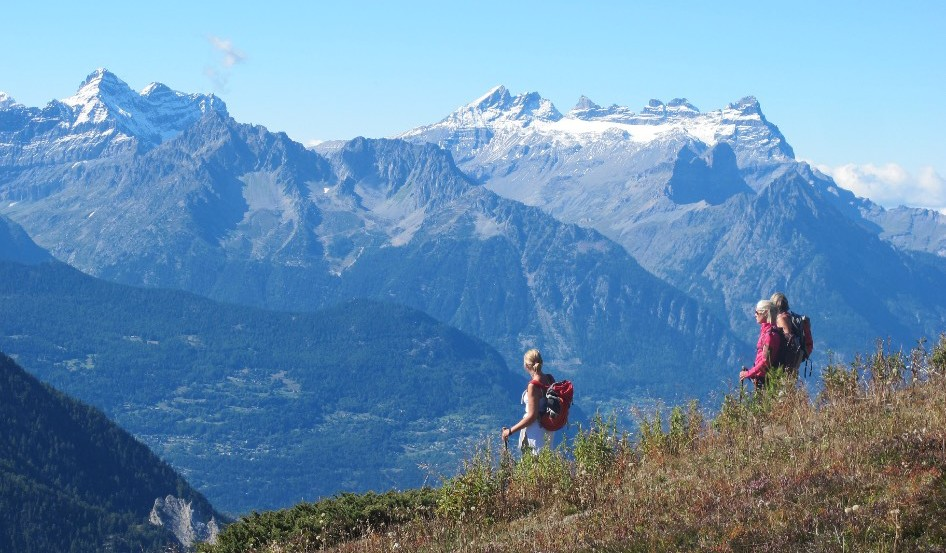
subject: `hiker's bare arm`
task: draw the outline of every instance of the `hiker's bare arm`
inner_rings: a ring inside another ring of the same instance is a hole
[[[503,431],[504,439],[509,435],[527,427],[535,421],[538,416],[538,408],[541,391],[538,387],[531,383],[528,386],[526,408],[526,412],[522,419],[512,427]]]

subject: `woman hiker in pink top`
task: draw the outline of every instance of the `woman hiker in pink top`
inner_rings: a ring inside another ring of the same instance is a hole
[[[739,376],[741,381],[747,378],[753,380],[756,390],[764,386],[767,371],[774,366],[774,362],[778,357],[779,350],[782,344],[781,333],[773,325],[776,320],[777,312],[774,304],[768,300],[762,300],[757,303],[755,310],[756,321],[760,324],[760,333],[757,343],[755,363],[750,369],[743,366]]]

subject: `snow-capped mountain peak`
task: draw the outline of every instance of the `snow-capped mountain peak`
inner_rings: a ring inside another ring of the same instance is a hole
[[[89,75],[74,95],[64,99],[61,103],[71,108],[74,115],[70,127],[80,131],[88,125],[117,129],[120,134],[135,138],[146,144],[157,144],[175,136],[195,122],[208,111],[216,111],[226,116],[227,110],[223,101],[213,95],[189,94],[174,91],[165,85],[158,83],[149,84],[140,94],[135,92],[122,80],[106,69],[100,67]]]
[[[657,99],[651,99],[646,107],[642,111],[642,113],[652,115],[664,115],[666,112],[666,108],[665,104],[661,101]]]
[[[157,83],[155,82],[148,85],[142,90],[141,95],[147,97],[158,97],[173,94],[175,92],[162,83]]]
[[[557,111],[552,103],[534,92],[513,96],[504,86],[497,86],[473,102],[464,106],[437,123],[406,132],[400,136],[407,139],[425,138],[448,148],[461,142],[479,149],[499,136],[503,136],[492,149],[503,148],[502,144],[558,144],[568,148],[575,146],[602,148],[606,142],[609,148],[629,148],[633,150],[658,140],[665,141],[675,137],[684,140],[695,140],[711,148],[721,141],[730,142],[741,163],[754,165],[767,160],[778,162],[794,159],[794,154],[777,128],[764,119],[758,101],[749,95],[723,109],[704,113],[684,98],[676,98],[666,103],[654,98],[638,114],[626,107],[615,105],[604,108],[582,95],[574,108],[563,116]],[[489,156],[507,156],[515,153],[495,150]],[[454,154],[462,161],[466,157],[458,151]]]
[[[692,105],[684,98],[676,98],[665,104],[661,100],[651,99],[646,107],[642,109],[641,116],[649,118],[653,120],[662,120],[671,117],[688,117],[700,115],[699,109]]]
[[[756,98],[747,97],[725,108],[703,113],[683,97],[668,101],[652,100],[638,113],[617,104],[604,108],[583,96],[575,107],[564,116],[540,119],[522,108],[548,102],[535,93],[511,96],[505,89],[496,89],[437,123],[402,134],[402,139],[431,142],[451,151],[459,167],[490,189],[505,197],[545,209],[567,221],[584,225],[595,220],[596,229],[618,240],[627,224],[649,209],[665,210],[679,207],[680,212],[715,205],[736,194],[761,189],[779,173],[795,164],[794,154],[777,127],[764,120]],[[706,180],[701,172],[716,172],[712,186],[694,187],[693,182]]]
[[[676,98],[667,103],[667,110],[678,115],[696,115],[700,113],[699,109],[698,109],[684,98]]]
[[[209,113],[216,113],[228,118],[226,105],[217,96],[202,94],[187,94],[174,91],[162,84],[152,82],[139,94],[117,76],[106,69],[100,68],[88,75],[73,95],[60,101],[54,100],[43,108],[21,106],[4,93],[0,98],[0,109],[17,111],[34,142],[48,144],[43,150],[43,160],[56,163],[73,162],[109,155],[118,155],[134,151],[148,150],[179,135]],[[0,156],[9,155],[17,157],[14,137],[0,128]],[[24,158],[25,163],[33,165],[42,160]]]
[[[456,111],[441,122],[453,126],[472,126],[477,127],[495,125],[506,125],[511,124],[518,127],[527,126],[534,120],[545,121],[556,121],[562,118],[561,114],[550,101],[541,97],[537,92],[533,92],[512,96],[504,86],[501,85],[493,88],[484,95]]]
[[[632,119],[635,115],[632,111],[627,108],[613,104],[609,107],[605,108],[592,101],[587,96],[581,96],[574,108],[565,115],[565,119],[575,119],[587,121],[599,121],[626,122]]]
[[[556,121],[562,118],[562,115],[549,100],[543,98],[536,92],[529,93],[518,96],[514,99],[513,109],[517,111],[517,118],[531,118],[550,121]]]
[[[76,118],[72,125],[93,124],[100,124],[108,120],[110,114],[117,112],[127,116],[129,104],[133,103],[135,94],[127,84],[112,73],[101,67],[89,75],[74,95],[62,100],[62,103],[73,108],[76,113]]]
[[[475,100],[467,106],[470,109],[476,109],[481,111],[485,111],[492,108],[505,109],[513,98],[504,85],[498,85],[489,90],[486,94]]]
[[[4,92],[0,91],[0,109],[7,109],[12,108],[19,105],[13,98]]]
[[[103,68],[99,68],[89,74],[80,86],[76,94],[62,101],[68,105],[76,105],[87,102],[90,99],[97,97],[106,97],[113,98],[135,94],[131,88],[123,81],[114,74]]]

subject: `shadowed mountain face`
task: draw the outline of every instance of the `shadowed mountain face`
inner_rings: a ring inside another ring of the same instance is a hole
[[[622,107],[601,108],[585,97],[573,110],[558,118],[530,117],[508,107],[518,102],[513,97],[502,102],[477,100],[438,122],[403,133],[406,140],[436,143],[452,152],[463,170],[497,193],[538,207],[560,220],[595,229],[621,245],[647,270],[687,293],[741,336],[753,336],[755,324],[749,313],[756,300],[783,290],[794,307],[812,316],[819,352],[851,353],[869,349],[874,339],[885,336],[908,344],[918,336],[935,337],[946,324],[946,296],[935,291],[946,283],[942,246],[946,238],[946,222],[936,213],[913,209],[885,210],[838,188],[833,181],[798,161],[776,126],[766,120],[757,101],[746,98],[721,110],[703,113],[680,99],[666,104],[654,101],[638,114]]]
[[[740,174],[732,148],[727,143],[718,143],[705,159],[689,148],[682,148],[678,155],[670,178],[667,184],[666,195],[673,203],[682,205],[703,202],[712,205],[719,205],[735,195],[751,193],[751,189],[746,184]]]
[[[35,264],[53,260],[52,256],[46,251],[36,245],[21,227],[6,217],[0,215],[0,261],[10,261],[25,264]]]

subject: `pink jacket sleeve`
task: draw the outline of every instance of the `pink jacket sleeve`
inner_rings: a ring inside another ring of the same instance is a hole
[[[770,331],[772,325],[769,323],[762,323],[760,330],[760,335],[757,344],[757,351],[754,366],[747,371],[747,378],[760,378],[764,376],[770,365],[770,359],[776,359],[780,343]],[[766,356],[765,350],[765,346],[768,346],[768,356]]]

